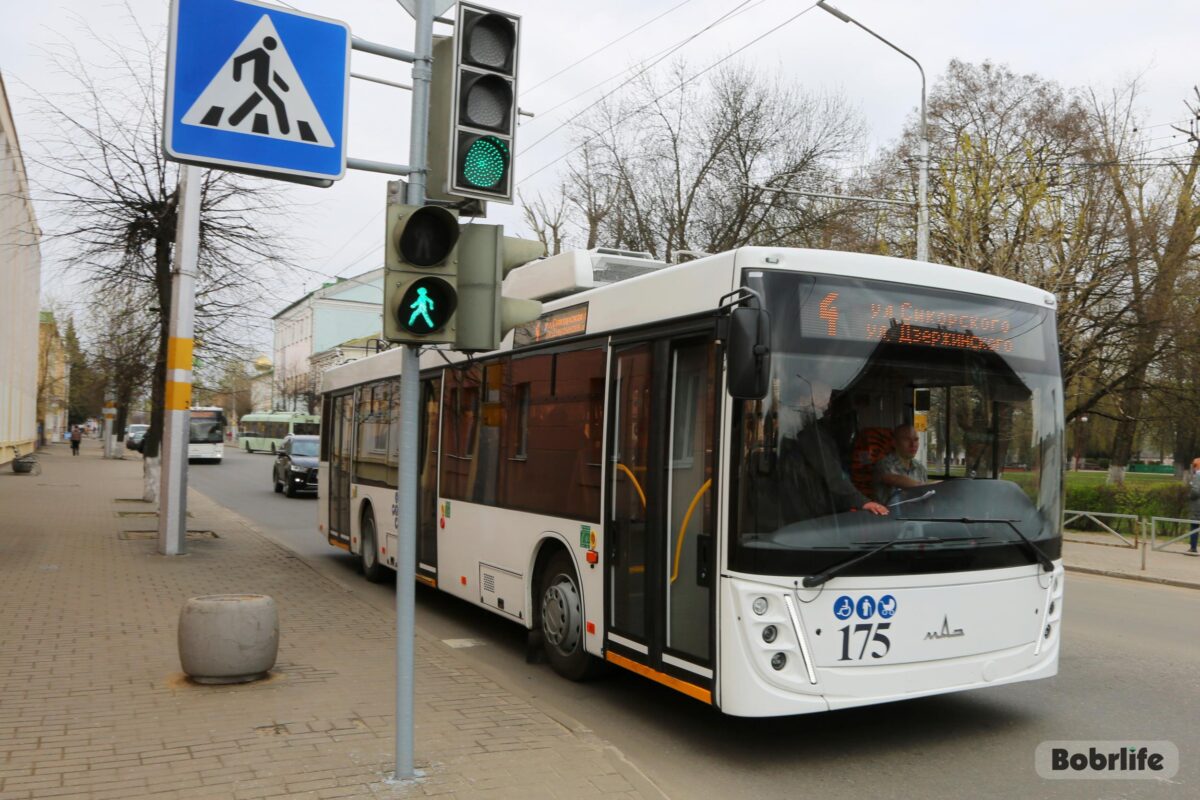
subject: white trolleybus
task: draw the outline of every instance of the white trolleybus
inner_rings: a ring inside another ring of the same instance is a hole
[[[581,680],[605,661],[633,671],[736,716],[763,716],[816,712],[1049,677],[1057,673],[1063,586],[1060,521],[1063,445],[1062,389],[1055,329],[1055,298],[1041,290],[981,273],[892,258],[807,250],[750,247],[672,266],[616,251],[571,252],[521,267],[506,279],[506,295],[546,300],[542,318],[507,335],[502,351],[480,356],[432,352],[422,354],[417,579],[530,629],[558,673]],[[327,371],[324,376],[319,527],[330,544],[358,554],[366,576],[379,581],[396,562],[395,502],[400,351],[392,350]],[[911,488],[890,487],[882,479],[916,429],[918,442]]]
[[[222,462],[227,420],[223,409],[219,407],[192,407],[190,411],[188,455],[189,461],[204,461],[218,463]]]

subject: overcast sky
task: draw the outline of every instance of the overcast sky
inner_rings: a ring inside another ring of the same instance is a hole
[[[1107,89],[1139,77],[1147,125],[1179,121],[1187,115],[1183,103],[1200,79],[1200,11],[1195,0],[987,0],[834,0],[836,6],[920,59],[932,86],[952,57],[974,62],[989,60],[1055,80],[1065,87],[1088,85]],[[525,120],[517,136],[516,178],[527,195],[552,186],[561,163],[525,178],[569,149],[566,129],[530,149],[524,149],[618,82],[583,91],[687,38],[740,4],[741,0],[558,0],[494,0],[493,5],[523,16],[519,105],[535,113],[566,103],[560,110]],[[809,5],[808,0],[748,0],[739,12],[680,49],[695,71],[741,47],[741,61],[788,77],[807,88],[842,92],[862,110],[875,147],[892,141],[919,102],[919,76],[913,64],[862,31],[815,8],[774,32],[774,28]],[[1,0],[0,60],[23,148],[35,151],[41,130],[26,109],[31,94],[64,88],[63,78],[49,70],[41,45],[69,37],[86,57],[100,58],[97,40],[134,41],[123,3],[100,0]],[[296,243],[295,258],[311,272],[292,274],[274,295],[291,300],[318,286],[322,275],[354,275],[381,265],[385,175],[351,172],[332,189],[289,188],[285,197],[295,205],[295,227],[282,233]],[[405,163],[408,155],[408,92],[354,80],[351,91],[348,153],[353,157]],[[286,6],[346,21],[357,36],[405,49],[413,47],[413,22],[396,0],[288,0]],[[352,70],[408,83],[409,66],[355,52]],[[128,0],[135,15],[150,31],[165,30],[169,4],[166,0]],[[511,233],[523,229],[518,209],[492,203],[488,221],[505,223]],[[53,247],[44,256],[44,287],[60,295],[62,282]],[[556,72],[667,11],[663,17],[535,89]],[[41,206],[38,217],[50,225],[49,210]],[[1172,132],[1164,125],[1153,134],[1166,137]]]

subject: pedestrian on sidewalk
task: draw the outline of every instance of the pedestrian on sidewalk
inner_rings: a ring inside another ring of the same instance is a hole
[[[1200,525],[1200,476],[1200,458],[1195,458],[1192,463],[1192,473],[1190,478],[1189,493],[1190,516],[1193,522],[1193,526]],[[1193,556],[1200,556],[1198,549],[1198,540],[1200,540],[1200,531],[1193,531],[1190,537],[1188,555]]]
[[[72,454],[74,456],[79,456],[79,449],[82,439],[82,430],[77,424],[71,427],[70,435],[70,439]]]

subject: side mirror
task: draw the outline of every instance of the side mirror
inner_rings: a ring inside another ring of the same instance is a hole
[[[736,307],[730,312],[727,343],[728,392],[734,399],[755,400],[764,398],[767,393],[771,366],[770,341],[770,315],[765,309],[754,307]]]

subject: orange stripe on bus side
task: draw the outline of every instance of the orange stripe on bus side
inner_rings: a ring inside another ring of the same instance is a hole
[[[350,551],[350,547],[349,543],[340,540],[335,538],[332,535],[328,537],[328,543],[331,545],[347,551],[348,552]]]
[[[655,670],[611,651],[606,651],[606,657],[608,661],[676,690],[707,704],[712,704],[712,698],[711,691],[678,679]]]

